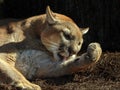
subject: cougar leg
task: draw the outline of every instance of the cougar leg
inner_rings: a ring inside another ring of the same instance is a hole
[[[48,72],[47,77],[46,74],[44,74],[47,78],[48,77],[56,76],[54,77],[66,75],[67,73],[67,75],[72,73],[79,72],[81,70],[83,70],[92,64],[96,63],[99,59],[101,55],[102,51],[102,50],[99,44],[97,43],[93,43],[89,44],[89,45],[87,49],[87,52],[83,54],[82,55],[77,57],[75,56],[73,56],[68,60],[61,63],[57,62],[59,63],[54,64],[50,67],[46,68],[48,69],[47,72],[48,70],[47,74]]]
[[[26,80],[24,76],[12,66],[6,62],[4,60],[0,59],[0,71],[9,78],[10,78],[11,82],[10,83],[14,85],[16,87],[18,87],[22,89],[22,90],[26,89],[24,90],[41,90],[39,86],[31,83],[27,80]],[[0,78],[3,78],[5,77],[1,77],[1,76],[0,74]]]
[[[97,43],[93,43],[89,44],[89,45],[87,49],[87,52],[83,54],[74,60],[75,61],[71,63],[67,66],[67,70],[70,72],[78,72],[78,71],[87,67],[91,65],[92,64],[96,63],[99,59],[102,53],[102,50],[99,44]]]

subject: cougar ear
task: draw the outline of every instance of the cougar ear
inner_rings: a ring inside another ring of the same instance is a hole
[[[89,27],[85,28],[80,28],[80,30],[81,30],[83,35],[87,33],[89,31]]]
[[[51,11],[49,6],[47,6],[46,11],[46,21],[50,24],[55,24],[56,22],[56,20],[53,15],[53,12]]]

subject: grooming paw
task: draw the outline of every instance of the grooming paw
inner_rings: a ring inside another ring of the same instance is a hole
[[[89,44],[89,45],[87,49],[87,54],[86,58],[95,62],[97,62],[99,59],[102,53],[102,51],[101,47],[99,43],[93,43]]]

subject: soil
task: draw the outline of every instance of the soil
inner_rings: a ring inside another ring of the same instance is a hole
[[[97,61],[97,64],[88,68],[84,71],[81,71],[81,72],[70,75],[54,78],[38,79],[37,79],[33,81],[30,81],[41,86],[43,90],[120,90],[120,53],[118,52],[112,53],[106,52],[108,53],[103,53],[99,61],[98,63]],[[0,90],[18,90],[8,85],[0,85]]]

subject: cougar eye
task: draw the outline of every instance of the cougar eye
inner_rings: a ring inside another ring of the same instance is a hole
[[[75,38],[75,37],[67,33],[63,33],[65,38],[68,40],[74,40]]]
[[[69,34],[65,33],[63,33],[65,38],[68,40],[72,39],[71,38]]]

